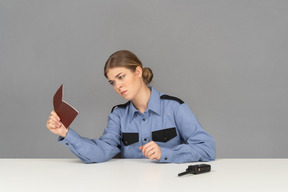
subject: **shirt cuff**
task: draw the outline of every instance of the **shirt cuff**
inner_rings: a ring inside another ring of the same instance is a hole
[[[165,163],[168,163],[172,162],[172,149],[165,148],[161,147],[161,157],[159,161],[159,162],[163,163],[167,162]]]
[[[60,136],[58,137],[58,141],[63,144],[68,146],[72,143],[75,143],[80,137],[80,135],[73,130],[74,129],[69,128],[68,132],[65,138],[64,138]]]

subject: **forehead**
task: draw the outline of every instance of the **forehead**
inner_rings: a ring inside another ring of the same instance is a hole
[[[112,67],[114,68],[110,68],[107,73],[107,78],[110,79],[114,79],[118,74],[123,73],[131,72],[130,70],[124,67]]]

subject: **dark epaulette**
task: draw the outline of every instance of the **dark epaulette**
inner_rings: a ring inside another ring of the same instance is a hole
[[[181,104],[185,103],[180,99],[176,97],[167,95],[163,94],[165,95],[161,95],[160,98],[163,99],[174,100],[180,103]]]
[[[124,104],[120,104],[113,107],[111,111],[111,114],[115,108],[124,108],[128,106],[130,102],[129,100],[128,102]]]

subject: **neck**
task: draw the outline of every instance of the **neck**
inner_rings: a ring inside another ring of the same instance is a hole
[[[148,106],[149,98],[150,100],[151,91],[147,85],[146,85],[141,89],[140,90],[138,94],[132,101],[133,104],[135,108],[139,110],[143,115]]]

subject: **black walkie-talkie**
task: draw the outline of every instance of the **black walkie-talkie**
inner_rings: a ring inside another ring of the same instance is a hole
[[[188,174],[199,174],[203,173],[208,172],[211,170],[211,166],[207,164],[199,164],[197,165],[192,165],[188,166],[188,167],[185,172],[179,173],[178,176],[182,176]]]

